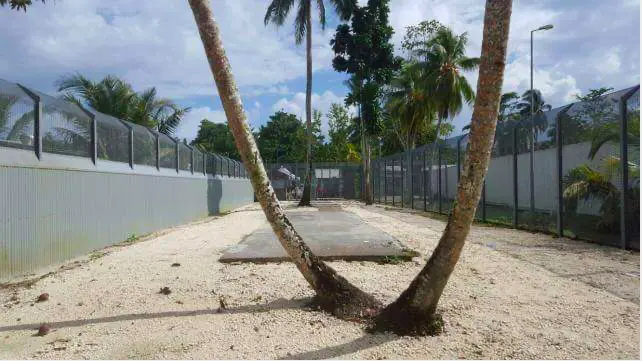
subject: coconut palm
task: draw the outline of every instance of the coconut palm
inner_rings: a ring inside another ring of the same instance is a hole
[[[153,87],[137,94],[128,83],[116,77],[109,75],[97,82],[92,81],[78,73],[60,78],[56,83],[58,90],[65,92],[63,96],[64,99],[82,106],[87,106],[102,113],[127,121],[154,129],[162,133],[172,136],[182,119],[191,108],[183,108],[177,105],[170,100],[157,97],[157,90]]]
[[[296,44],[301,44],[305,35],[306,39],[306,120],[308,141],[306,158],[307,168],[307,173],[305,180],[304,192],[299,205],[310,205],[311,185],[311,159],[312,137],[312,107],[311,103],[312,83],[312,22],[311,18],[312,8],[312,0],[272,0],[267,9],[264,19],[264,24],[274,23],[278,26],[282,26],[289,14],[293,6],[297,3],[297,11],[294,24],[295,30],[295,40]],[[341,20],[347,20],[351,17],[352,12],[356,5],[356,0],[329,0],[335,8]],[[316,0],[319,13],[319,19],[322,29],[325,29],[326,19],[326,13],[324,0]]]
[[[522,94],[521,99],[516,108],[524,120],[527,120],[531,118],[531,109],[533,110],[533,117],[534,127],[536,132],[544,132],[548,126],[544,112],[551,110],[552,106],[546,103],[542,95],[541,91],[537,89],[533,89],[533,95],[532,97],[534,106],[531,108],[531,90],[527,90]]]
[[[373,329],[389,330],[404,334],[433,334],[442,330],[443,322],[437,312],[438,302],[463,249],[481,194],[484,178],[487,172],[497,119],[505,64],[512,4],[512,0],[488,0],[486,3],[478,87],[472,118],[476,121],[472,129],[464,167],[458,186],[457,197],[447,224],[438,244],[426,265],[397,300],[383,310],[374,323]]]
[[[404,64],[397,77],[394,78],[387,95],[386,111],[391,116],[400,141],[405,150],[413,149],[418,136],[423,133],[432,122],[435,113],[434,109],[434,105],[428,95],[425,87],[422,83],[425,79],[422,73],[422,69],[414,64]]]
[[[460,113],[464,103],[471,104],[475,98],[475,93],[465,77],[461,73],[465,71],[475,71],[479,65],[481,59],[474,57],[466,57],[465,52],[468,40],[467,32],[460,35],[454,34],[452,30],[446,27],[442,27],[437,30],[435,34],[428,42],[428,46],[425,50],[421,49],[417,52],[427,52],[423,56],[427,60],[419,64],[424,68],[426,78],[425,83],[428,94],[434,103],[438,118],[437,129],[440,129],[441,122]]]
[[[212,13],[209,0],[189,0],[194,17],[228,122],[240,155],[247,170],[256,196],[277,238],[292,261],[316,293],[316,301],[324,309],[342,318],[357,319],[374,315],[381,305],[375,298],[359,289],[337,273],[314,254],[296,231],[280,204],[269,180],[256,143],[248,124],[239,93],[232,74],[230,65],[221,41],[219,30]]]

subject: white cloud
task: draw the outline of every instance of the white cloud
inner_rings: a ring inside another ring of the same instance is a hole
[[[10,80],[23,82],[47,92],[53,91],[53,80],[65,73],[78,71],[95,79],[110,73],[121,76],[138,88],[156,86],[163,97],[180,98],[217,94],[188,2],[172,0],[138,1],[115,0],[108,1],[67,0],[35,4],[25,13],[5,10],[0,13],[0,30],[3,40],[0,50],[0,70],[6,74],[15,74],[16,78]],[[294,45],[293,28],[290,20],[280,29],[262,24],[266,5],[264,0],[215,0],[212,6],[237,83],[243,94],[257,95],[263,93],[288,94],[289,90],[282,83],[305,76],[305,47]],[[322,32],[317,26],[313,31],[314,70],[331,68],[331,53],[328,42],[331,31]]]
[[[208,107],[200,107],[198,108],[192,108],[182,120],[177,130],[175,136],[181,139],[185,138],[189,141],[193,140],[196,136],[201,120],[206,119],[215,123],[223,123],[227,122],[225,114],[222,110],[214,110]]]
[[[326,91],[322,94],[312,93],[312,108],[321,111],[323,115],[322,119],[321,130],[322,134],[327,137],[329,129],[327,114],[333,103],[344,104],[344,98],[337,95],[331,91]],[[283,111],[294,114],[301,119],[305,120],[305,93],[299,92],[289,99],[283,98],[279,99],[272,107],[273,112],[284,110]],[[356,111],[354,107],[349,107],[348,110],[351,115],[355,115]]]

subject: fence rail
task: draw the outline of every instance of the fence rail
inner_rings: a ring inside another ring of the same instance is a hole
[[[639,135],[639,85],[582,102],[574,103],[536,114],[532,117],[514,114],[498,124],[488,172],[476,216],[479,220],[505,224],[517,228],[549,232],[558,235],[584,239],[604,244],[639,250]],[[465,156],[468,145],[468,133],[458,136],[393,155],[376,159],[372,163],[374,202],[444,214],[449,213],[456,194],[458,180],[465,163]]]
[[[226,176],[236,178],[249,178],[242,163],[224,156],[202,151],[154,130],[94,110],[88,109],[15,83],[0,79],[0,147],[18,148],[35,152],[39,160],[45,152],[79,157],[90,158],[95,165],[97,161],[106,161],[126,163],[133,169],[138,166],[147,166],[173,169],[194,174],[206,174]]]

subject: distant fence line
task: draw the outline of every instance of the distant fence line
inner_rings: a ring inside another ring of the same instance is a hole
[[[238,178],[248,178],[247,173],[242,163],[222,155],[204,152],[154,130],[56,98],[27,87],[0,79],[0,146],[32,150],[40,160],[43,153],[50,153],[90,158],[95,165],[96,160],[128,163],[131,169],[137,166],[148,166],[158,169],[164,168],[203,174],[221,175]]]
[[[506,224],[518,228],[548,232],[563,236],[575,237],[624,248],[639,249],[639,85],[608,94],[594,101],[574,103],[550,110],[533,118],[516,116],[498,125],[490,164],[476,218],[480,220]],[[438,146],[428,144],[412,150],[373,160],[372,175],[375,202],[447,214],[451,210],[468,145],[468,133],[463,135],[439,141]],[[605,185],[611,197],[604,202],[595,197],[573,197],[568,187],[592,187],[588,182],[572,182],[569,172],[579,166],[595,170],[591,175],[604,174],[608,181]],[[588,156],[593,144],[608,131],[615,132],[616,136],[601,146],[592,161]],[[604,164],[608,161],[617,166],[617,171],[609,173]],[[535,142],[530,142],[531,124],[535,127]],[[534,173],[529,172],[532,160]]]

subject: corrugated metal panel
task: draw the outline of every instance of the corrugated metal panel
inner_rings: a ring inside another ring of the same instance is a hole
[[[253,193],[249,180],[214,177],[173,177],[55,169],[8,167],[0,165],[0,181],[3,201],[0,207],[0,279],[21,275],[124,240],[131,234],[139,235],[198,219],[208,215],[227,211],[253,201]]]

